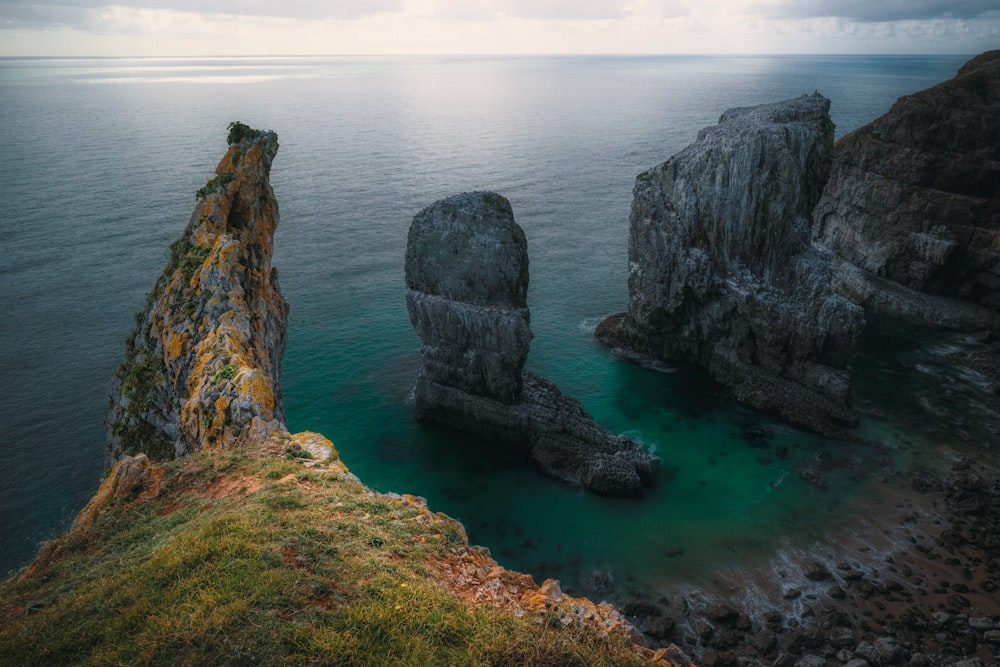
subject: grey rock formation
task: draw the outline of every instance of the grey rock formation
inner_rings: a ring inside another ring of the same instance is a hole
[[[613,435],[598,426],[575,399],[562,395],[553,383],[523,371],[532,336],[527,306],[528,262],[526,241],[507,200],[494,192],[460,194],[437,202],[416,215],[409,231],[405,265],[408,310],[411,321],[421,339],[423,362],[414,393],[417,418],[444,424],[489,439],[528,448],[545,471],[561,479],[607,495],[637,495],[652,482],[657,462],[648,452],[627,437]]]
[[[773,104],[727,110],[717,125],[700,131],[697,141],[667,162],[637,176],[630,216],[628,313],[607,319],[598,329],[599,339],[627,351],[668,361],[691,360],[705,367],[722,383],[732,387],[738,399],[758,409],[776,412],[792,423],[832,436],[857,421],[850,405],[849,357],[863,326],[862,310],[832,290],[829,259],[809,245],[809,218],[829,173],[834,127],[828,115],[829,101],[817,93]]]
[[[521,394],[522,372],[531,343],[530,316],[527,306],[528,260],[525,235],[514,220],[509,201],[493,193],[474,193],[449,198],[421,211],[410,226],[405,262],[408,310],[412,322],[423,343],[424,374],[433,382],[504,402],[512,402]]]
[[[845,261],[835,277],[838,291],[867,308],[930,326],[964,329],[996,329],[1000,323],[1000,114],[1000,50],[979,55],[964,66],[955,78],[916,94],[900,98],[887,114],[841,139],[836,145],[831,176],[813,215],[814,245],[833,252]]]
[[[279,367],[285,347],[288,307],[279,290],[276,270],[271,267],[273,237],[279,218],[277,203],[269,182],[270,167],[279,147],[275,133],[257,131],[242,125],[243,135],[231,130],[228,150],[216,168],[216,176],[197,194],[198,202],[182,237],[171,246],[171,258],[149,296],[144,311],[136,316],[137,327],[127,343],[126,358],[117,371],[105,415],[108,438],[108,463],[142,451],[158,462],[206,448],[233,448],[285,431]]]

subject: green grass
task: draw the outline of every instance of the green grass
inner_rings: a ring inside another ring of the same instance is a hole
[[[264,134],[262,131],[251,127],[246,124],[239,121],[231,121],[227,127],[228,131],[227,140],[227,145],[234,145],[248,139],[255,139]]]
[[[589,628],[564,626],[552,617],[530,613],[518,619],[508,610],[464,603],[435,578],[431,565],[464,539],[457,523],[418,521],[421,511],[319,467],[307,468],[298,460],[254,458],[243,452],[228,452],[167,463],[162,490],[151,500],[117,501],[86,529],[60,537],[45,550],[44,563],[27,578],[0,583],[0,645],[5,665],[115,665],[124,664],[219,665],[611,665],[645,664],[625,638],[601,638]]]
[[[216,384],[222,381],[228,381],[235,377],[239,371],[239,366],[231,363],[227,363],[220,368],[215,374],[211,380],[211,384]]]
[[[114,434],[120,439],[124,453],[132,455],[144,450],[153,460],[164,460],[174,457],[174,448],[167,438],[144,419],[143,414],[152,408],[152,389],[165,377],[166,371],[162,358],[155,354],[149,346],[135,343],[142,335],[142,321],[137,319],[137,330],[130,339],[125,359],[115,372],[120,382],[120,392],[127,398],[125,418],[118,420],[114,425]]]
[[[207,180],[205,185],[200,188],[195,194],[196,200],[200,201],[206,197],[217,192],[221,188],[223,188],[233,181],[236,176],[234,173],[224,173]]]

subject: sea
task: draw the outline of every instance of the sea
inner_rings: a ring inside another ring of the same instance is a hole
[[[613,599],[630,590],[711,579],[717,571],[765,561],[781,548],[834,538],[885,484],[904,484],[912,467],[986,438],[966,407],[985,390],[982,376],[950,366],[945,357],[971,340],[888,322],[870,329],[853,363],[862,424],[850,441],[823,440],[741,406],[703,371],[685,366],[644,367],[617,356],[593,339],[597,321],[626,307],[628,213],[635,176],[680,151],[727,109],[819,92],[830,98],[838,138],[886,112],[897,98],[952,77],[969,56],[696,56],[113,58],[0,58],[0,239],[0,571],[8,575],[27,564],[42,542],[65,530],[96,489],[105,466],[104,412],[109,380],[124,354],[126,336],[195,206],[195,194],[226,150],[226,124],[235,120],[278,133],[281,146],[271,172],[281,217],[273,261],[291,311],[282,380],[289,429],[319,431],[332,440],[349,468],[374,490],[423,495],[433,508],[462,521],[472,542],[485,546],[506,567],[561,580],[565,591]],[[412,395],[421,349],[406,314],[403,261],[407,231],[414,214],[442,197],[473,190],[494,190],[508,198],[528,241],[533,344],[526,367],[578,398],[601,425],[639,440],[663,461],[657,486],[641,499],[613,499],[586,493],[543,475],[523,454],[414,420]],[[822,464],[822,484],[809,483],[799,471]]]

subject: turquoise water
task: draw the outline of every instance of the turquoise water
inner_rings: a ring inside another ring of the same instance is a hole
[[[766,557],[783,538],[811,540],[877,477],[887,458],[903,468],[942,430],[912,394],[923,392],[920,349],[912,359],[874,338],[859,365],[859,396],[872,414],[856,442],[829,442],[795,431],[733,403],[727,393],[694,369],[644,370],[596,345],[591,332],[599,318],[625,307],[627,220],[633,177],[681,149],[728,107],[766,102],[819,90],[831,99],[840,135],[885,112],[895,98],[952,76],[966,57],[807,57],[319,58],[199,59],[0,59],[0,117],[7,132],[1,164],[3,261],[0,265],[0,440],[7,465],[0,469],[0,570],[25,564],[41,540],[64,528],[97,487],[103,463],[103,408],[107,382],[123,353],[125,336],[194,205],[194,195],[223,153],[226,123],[236,119],[277,131],[282,144],[271,176],[282,214],[274,261],[292,309],[283,381],[289,428],[324,432],[356,474],[379,490],[416,493],[466,524],[471,540],[489,546],[502,563],[542,576],[558,576],[571,591],[616,595],[634,586],[708,577],[713,569]],[[599,422],[654,447],[664,461],[660,486],[642,500],[613,500],[581,493],[542,476],[516,452],[504,452],[413,420],[410,399],[420,348],[406,316],[402,272],[406,231],[414,213],[439,198],[475,188],[497,190],[509,198],[529,243],[533,343],[528,367],[580,399]],[[795,467],[818,456],[828,468],[825,491],[803,482]],[[878,373],[913,379],[910,395],[884,394]]]

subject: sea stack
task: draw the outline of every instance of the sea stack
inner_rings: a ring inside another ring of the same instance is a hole
[[[216,175],[196,195],[198,202],[182,237],[171,246],[171,258],[149,296],[144,311],[136,315],[136,329],[127,342],[126,360],[117,369],[106,414],[109,464],[140,451],[156,461],[172,459],[202,448],[231,448],[285,430],[280,385],[280,363],[285,347],[288,307],[281,294],[271,261],[274,232],[279,220],[277,203],[269,182],[270,167],[278,149],[277,135],[233,122],[228,137],[229,149],[216,168]]]
[[[612,435],[597,425],[576,399],[562,395],[553,383],[523,371],[532,338],[527,300],[528,276],[527,243],[522,229],[516,223],[510,203],[501,194],[475,191],[440,200],[416,215],[409,230],[405,264],[408,315],[422,342],[423,364],[416,383],[415,408],[418,418],[444,424],[505,445],[528,448],[545,471],[561,479],[607,495],[637,495],[652,482],[657,462],[648,452],[626,436]]]
[[[1000,50],[978,55],[962,67],[955,78],[920,92],[900,98],[884,116],[842,138],[835,146],[832,173],[813,215],[813,242],[844,260],[836,273],[836,286],[842,294],[871,310],[930,326],[971,330],[1000,328]]]
[[[696,141],[665,163],[637,176],[630,215],[628,312],[606,319],[598,328],[597,336],[608,344],[633,354],[670,362],[691,361],[701,365],[749,406],[778,414],[791,423],[826,435],[838,435],[857,421],[850,404],[849,358],[863,327],[862,310],[832,290],[829,259],[809,245],[810,215],[829,176],[834,130],[827,99],[817,93],[776,103],[725,111],[717,125],[701,130]]]

